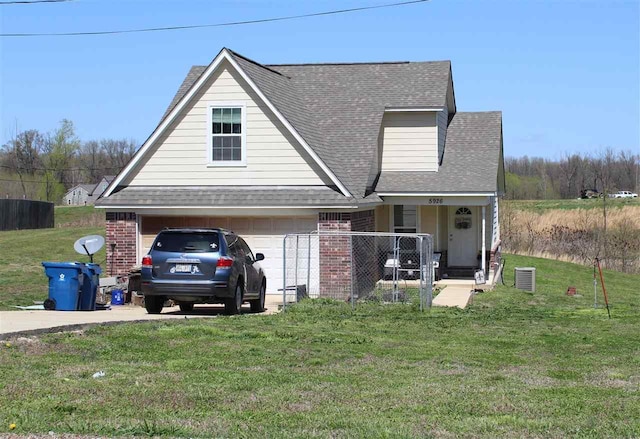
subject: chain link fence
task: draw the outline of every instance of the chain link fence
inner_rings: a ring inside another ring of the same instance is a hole
[[[358,302],[399,303],[419,303],[421,309],[431,306],[434,273],[433,264],[433,242],[430,234],[403,234],[356,232],[317,232],[308,234],[291,234],[285,236],[283,248],[283,278],[282,289],[284,307],[305,298],[326,298],[349,302],[355,307]]]

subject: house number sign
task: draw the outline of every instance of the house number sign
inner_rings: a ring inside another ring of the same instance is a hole
[[[431,205],[442,205],[444,200],[442,199],[444,198],[429,198],[428,200],[428,204]]]

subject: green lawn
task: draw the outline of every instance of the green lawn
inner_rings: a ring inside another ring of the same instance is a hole
[[[574,264],[508,255],[505,282],[512,285],[514,266],[537,266],[538,292],[529,294],[505,286],[477,295],[468,310],[438,309],[421,313],[412,305],[359,305],[353,313],[346,303],[306,301],[279,315],[223,317],[97,327],[87,331],[12,340],[10,346],[0,345],[0,434],[15,422],[15,434],[62,432],[108,436],[253,437],[583,437],[640,437],[640,308],[637,276],[606,272],[613,319],[609,320],[604,309],[593,309],[592,270]],[[578,298],[563,295],[569,285],[578,287]],[[103,369],[107,377],[92,380],[91,374]]]
[[[56,206],[54,211],[55,219],[55,227],[95,226],[104,228],[105,216],[104,209],[97,209],[92,206]]]
[[[8,310],[13,305],[31,305],[34,301],[42,301],[48,297],[48,280],[41,265],[41,261],[75,261],[88,262],[89,258],[75,252],[73,245],[76,240],[84,235],[97,234],[104,236],[104,226],[102,227],[64,228],[12,231],[6,231],[0,232],[0,310]],[[104,247],[94,257],[94,261],[106,268]]]
[[[539,213],[547,210],[556,209],[568,210],[577,209],[585,209],[602,208],[603,203],[603,199],[562,199],[560,200],[502,200],[501,203],[504,203],[516,210],[531,210]],[[640,199],[617,199],[607,198],[607,207],[640,206]]]
[[[105,236],[104,212],[91,206],[76,206],[72,207],[58,206],[55,209],[55,228],[49,229],[10,231],[0,231],[0,310],[14,309],[12,305],[30,305],[35,301],[42,301],[48,297],[48,280],[41,265],[41,261],[73,261],[88,262],[89,258],[75,252],[73,244],[80,237],[93,234]],[[106,268],[106,253],[104,248],[94,255],[94,261]]]

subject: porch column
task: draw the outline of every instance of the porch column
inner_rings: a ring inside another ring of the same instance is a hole
[[[136,265],[137,260],[137,223],[136,214],[132,212],[106,212],[106,262],[107,268],[105,272],[105,276],[120,276],[128,274],[132,266]]]
[[[486,280],[486,206],[482,205],[482,239],[481,266],[482,270]]]

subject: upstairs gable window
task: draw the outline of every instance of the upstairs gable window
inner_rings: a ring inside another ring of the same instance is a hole
[[[209,163],[213,166],[246,166],[246,143],[245,139],[246,123],[245,104],[233,104],[229,103],[219,104],[213,103],[209,105],[209,112],[208,116],[209,120]]]

